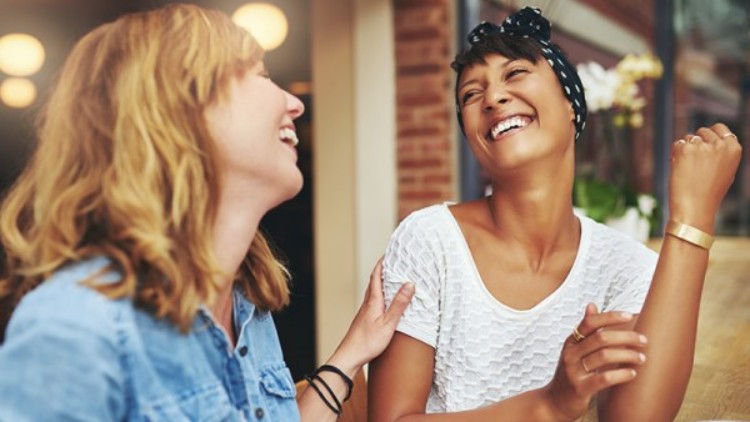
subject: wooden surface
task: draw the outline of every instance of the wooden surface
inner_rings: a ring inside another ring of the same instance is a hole
[[[712,248],[702,300],[693,372],[681,410],[676,420],[687,422],[715,420],[750,421],[750,238],[718,238]],[[595,413],[591,410],[584,421],[596,421]],[[658,251],[660,240],[654,240],[648,245]]]

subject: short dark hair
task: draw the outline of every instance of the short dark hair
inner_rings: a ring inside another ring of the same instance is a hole
[[[457,74],[457,81],[465,68],[478,64],[486,64],[486,57],[493,54],[501,55],[511,60],[524,59],[536,63],[543,58],[540,44],[536,41],[532,39],[504,33],[496,33],[484,37],[480,40],[472,44],[456,55],[450,66]]]

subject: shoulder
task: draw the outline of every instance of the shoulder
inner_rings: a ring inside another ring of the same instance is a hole
[[[418,254],[435,252],[444,249],[444,245],[449,239],[453,232],[452,227],[457,224],[453,218],[447,203],[422,208],[410,214],[401,222],[393,233],[386,249],[386,267],[392,254],[409,256]]]
[[[36,288],[24,296],[14,311],[8,326],[8,339],[12,338],[14,332],[27,328],[31,325],[39,324],[39,329],[55,330],[61,325],[82,330],[89,334],[96,334],[107,337],[112,335],[111,325],[115,314],[122,306],[121,302],[110,299],[85,284],[92,280],[98,283],[110,283],[119,281],[121,275],[109,269],[110,263],[108,258],[98,257],[74,263],[58,270]]]
[[[452,223],[452,218],[451,213],[448,207],[449,203],[443,203],[430,206],[414,211],[401,221],[393,235],[397,236],[407,234],[422,234],[426,235],[432,233],[440,233],[448,225]]]
[[[443,222],[450,213],[449,207],[450,203],[446,203],[436,204],[413,211],[402,221],[401,225],[421,225],[428,224],[437,220]]]
[[[586,227],[590,234],[591,249],[595,259],[601,259],[610,264],[622,263],[628,267],[639,266],[643,268],[654,268],[658,259],[658,254],[640,242],[630,236],[605,225],[597,222],[587,217],[580,217],[582,225]]]
[[[397,281],[399,285],[403,280],[407,279],[419,284],[421,280],[431,283],[438,283],[437,274],[442,274],[448,265],[446,257],[458,247],[457,224],[450,211],[447,203],[427,207],[413,212],[403,220],[392,235],[385,252],[383,266],[383,273],[386,286],[389,280]]]
[[[116,315],[128,300],[113,301],[81,283],[94,277],[101,282],[119,280],[118,274],[105,272],[110,262],[102,257],[70,265],[56,272],[33,291],[27,294],[15,309],[7,328],[5,341],[0,349],[0,390],[0,420],[54,420],[79,418],[89,420],[119,420],[126,410],[124,390],[126,377],[123,364],[122,330]],[[27,406],[30,402],[43,403],[38,406]]]

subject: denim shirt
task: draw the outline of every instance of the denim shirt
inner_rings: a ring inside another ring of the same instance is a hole
[[[112,300],[79,283],[111,262],[105,258],[93,258],[60,270],[25,297],[17,307],[7,328],[5,342],[0,348],[0,421],[204,421],[299,421],[293,380],[283,358],[273,320],[269,313],[260,311],[236,289],[233,293],[234,321],[238,334],[237,345],[233,348],[223,330],[215,323],[207,309],[200,309],[188,334],[182,333],[172,324],[134,307],[130,299]],[[117,273],[109,273],[97,280],[112,282],[120,279]]]

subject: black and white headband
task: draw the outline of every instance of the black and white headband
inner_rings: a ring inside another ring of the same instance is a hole
[[[547,61],[556,75],[562,87],[565,96],[572,106],[575,116],[574,122],[576,130],[575,140],[578,140],[585,127],[587,112],[584,89],[575,67],[567,59],[558,46],[551,42],[551,23],[542,16],[540,8],[526,7],[509,16],[502,24],[498,25],[486,22],[482,22],[471,31],[467,38],[469,43],[473,45],[488,36],[501,33],[533,39],[540,43],[542,55]],[[460,104],[456,105],[459,122],[461,124]]]

